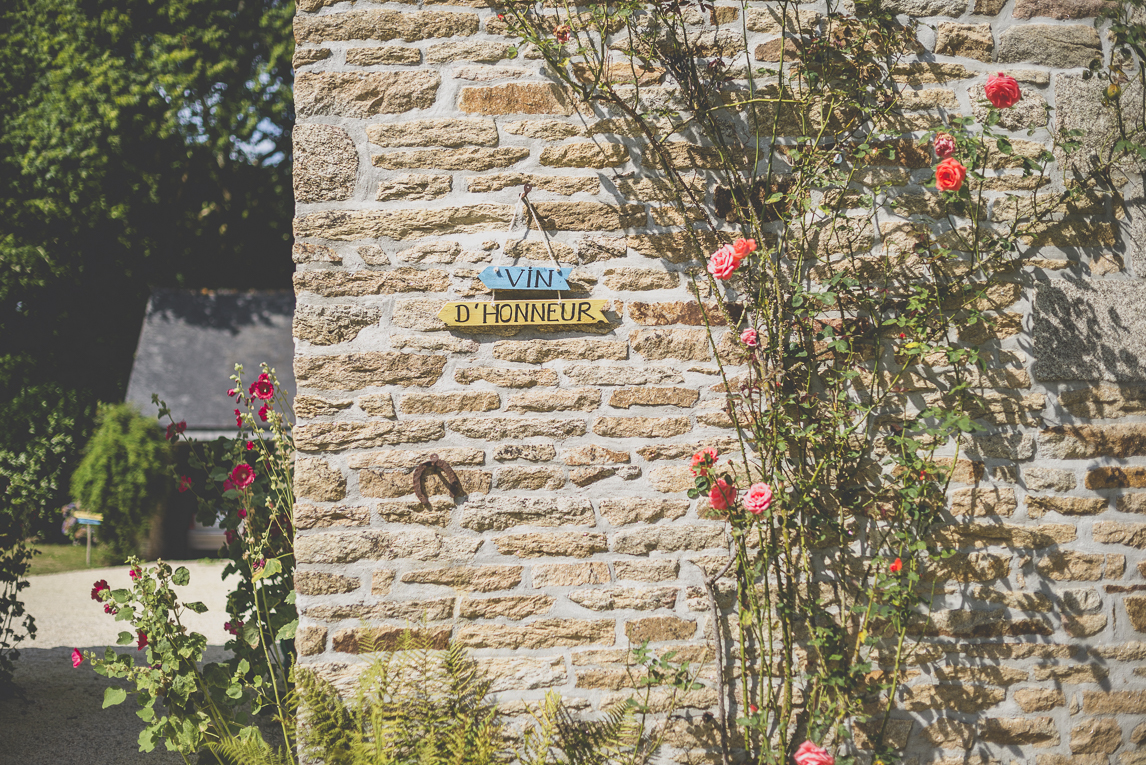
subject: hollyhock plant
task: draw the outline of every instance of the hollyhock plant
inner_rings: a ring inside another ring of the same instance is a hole
[[[773,497],[773,492],[769,484],[761,483],[755,483],[749,488],[744,497],[743,501],[746,509],[757,516],[768,509],[772,503]]]
[[[106,579],[101,579],[94,583],[91,593],[91,599],[97,601],[101,601],[100,594],[102,591],[111,589]]]
[[[943,191],[957,191],[961,188],[967,173],[967,168],[954,158],[948,158],[939,163],[935,170],[936,182],[936,187]]]
[[[834,765],[834,758],[824,749],[814,744],[810,741],[805,741],[797,750],[793,756],[793,758],[797,765]]]
[[[749,347],[754,348],[758,346],[758,332],[753,328],[747,328],[740,334],[740,341],[745,345]]]
[[[255,481],[255,472],[253,468],[245,463],[241,463],[232,470],[230,480],[234,488],[242,490],[250,486]]]
[[[984,90],[986,96],[993,106],[1001,109],[1010,108],[1021,100],[1021,91],[1015,79],[1001,72],[988,77]]]
[[[715,510],[725,511],[729,509],[735,502],[738,493],[735,485],[726,479],[721,478],[714,483],[709,493],[709,499],[712,506]]]
[[[71,655],[72,664],[73,668],[79,667],[82,663],[84,659],[83,655],[78,648],[74,648]]]
[[[707,268],[708,272],[721,281],[729,279],[740,263],[736,256],[735,251],[731,245],[725,245],[716,251],[710,258]]]
[[[184,493],[192,488],[192,481],[190,477],[184,475],[180,476],[178,488],[178,493]]]
[[[955,139],[950,135],[945,133],[940,133],[935,136],[933,140],[933,148],[938,158],[942,160],[952,156],[955,153],[956,147]]]

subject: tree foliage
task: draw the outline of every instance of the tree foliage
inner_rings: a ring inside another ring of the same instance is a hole
[[[165,502],[172,488],[169,473],[172,454],[156,422],[142,416],[131,404],[102,406],[97,419],[97,430],[85,448],[82,460],[72,476],[72,490],[75,501],[86,511],[104,515],[100,530],[101,539],[111,547],[118,558],[125,559],[135,553],[141,536],[148,530],[149,520]]]
[[[290,135],[293,113],[290,70],[292,1],[254,0],[236,3],[207,0],[13,0],[0,6],[0,388],[6,400],[44,385],[58,386],[61,395],[37,394],[58,420],[90,428],[90,401],[122,399],[147,296],[151,287],[276,287],[288,285],[291,204]],[[73,425],[35,434],[33,407],[0,433],[0,454],[49,450]],[[35,483],[35,470],[16,479],[0,468],[0,509],[27,501],[20,486]],[[43,509],[62,500],[61,492],[48,484],[32,499]],[[61,465],[76,450],[59,452]]]

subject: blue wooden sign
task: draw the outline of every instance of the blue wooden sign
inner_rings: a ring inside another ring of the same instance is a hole
[[[566,280],[573,268],[549,268],[489,266],[478,275],[485,286],[491,289],[545,290],[571,290]]]

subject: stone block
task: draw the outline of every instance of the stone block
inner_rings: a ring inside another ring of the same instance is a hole
[[[631,610],[655,610],[659,608],[671,609],[676,605],[678,591],[676,587],[638,588],[625,586],[577,590],[569,593],[569,599],[585,608],[596,611]]]
[[[1028,713],[1046,711],[1065,705],[1065,697],[1061,689],[1037,688],[1023,688],[1015,691],[1015,700],[1023,711]]]
[[[292,332],[295,337],[322,346],[337,344],[355,339],[364,328],[377,325],[381,317],[381,312],[378,308],[344,304],[319,306],[307,304],[297,304],[293,319]],[[296,403],[296,413],[303,417],[316,415],[304,415],[299,411]],[[335,412],[327,411],[329,415]]]
[[[361,48],[349,48],[346,53],[346,61],[349,66],[403,65],[415,65],[420,64],[422,59],[421,52],[416,48],[412,48],[395,45]]]
[[[608,551],[608,544],[604,534],[582,532],[580,533],[530,533],[512,534],[499,537],[494,540],[500,554],[523,558],[564,557],[586,558],[596,553]]]
[[[1047,717],[1035,718],[988,718],[984,720],[980,736],[984,741],[1007,746],[1031,745],[1037,748],[1058,745],[1060,740],[1053,718]]]
[[[483,148],[470,148],[400,151],[372,155],[371,162],[374,167],[393,170],[425,168],[443,170],[462,170],[475,172],[508,167],[529,157],[529,149],[517,147]]]
[[[323,572],[304,570],[295,572],[294,582],[296,591],[302,595],[326,595],[347,593],[359,590],[361,583],[358,578]]]
[[[1039,17],[1048,17],[1060,20],[1079,19],[1096,17],[1117,7],[1116,3],[1109,0],[1017,0],[1011,16],[1016,19],[1025,19]]]
[[[597,194],[600,189],[600,180],[595,176],[552,176],[512,172],[470,177],[467,181],[467,190],[471,193],[489,193],[507,188],[529,185],[537,189],[564,195],[582,193]]]
[[[1112,753],[1122,745],[1122,730],[1117,720],[1112,718],[1103,718],[1083,721],[1071,728],[1070,747],[1072,753],[1099,753],[1108,754]]]
[[[656,330],[633,330],[628,337],[632,350],[648,360],[661,360],[670,359],[690,361],[712,361],[713,355],[707,331],[703,329],[660,329]]]
[[[679,563],[672,559],[649,559],[645,560],[624,560],[613,562],[617,580],[627,580],[651,582],[670,581],[677,579],[679,575]]]
[[[364,526],[369,523],[370,511],[366,507],[343,505],[328,506],[322,507],[303,502],[298,502],[295,507],[295,516],[294,520],[296,528],[301,530],[337,526]]]
[[[436,71],[396,71],[360,73],[304,72],[296,75],[294,92],[297,113],[300,118],[323,116],[345,117],[361,119],[381,114],[396,114],[415,109],[429,108],[434,102],[442,79]]]
[[[666,367],[657,367],[653,366],[637,367],[614,365],[572,365],[565,368],[564,373],[574,384],[585,385],[633,386],[683,382],[683,377],[678,370]]]
[[[346,497],[346,481],[341,472],[333,468],[323,459],[298,457],[295,462],[294,485],[296,497],[320,501],[336,501]]]
[[[467,418],[451,419],[447,423],[451,431],[470,438],[495,441],[520,439],[532,437],[542,437],[558,439],[584,435],[586,431],[585,421],[580,419],[571,419],[512,417],[504,418]]]
[[[571,103],[565,93],[556,84],[546,83],[510,83],[502,85],[486,87],[461,87],[458,101],[458,108],[461,112],[491,115],[524,114],[545,114],[569,116],[573,111]]]
[[[643,497],[628,497],[612,499],[602,499],[599,504],[599,512],[612,526],[620,526],[638,523],[654,523],[660,520],[674,520],[687,514],[691,502],[686,499],[651,499]]]
[[[516,394],[510,399],[507,411],[514,412],[544,412],[578,410],[583,411],[593,411],[601,405],[601,390],[594,388],[574,388],[555,391],[533,391]]]
[[[443,423],[432,420],[408,420],[401,422],[360,422],[310,423],[298,426],[294,430],[295,446],[302,451],[341,451],[353,448],[369,448],[382,446],[438,440],[444,436]]]
[[[443,292],[449,288],[448,273],[439,269],[417,269],[408,267],[384,271],[352,271],[316,270],[295,272],[294,285],[296,294],[312,293],[325,297],[365,296],[406,292]]]
[[[1033,518],[1039,518],[1050,512],[1054,512],[1069,516],[1096,515],[1106,511],[1109,502],[1104,498],[1093,498],[1033,495],[1028,494],[1027,499],[1027,507],[1028,515]]]
[[[576,339],[550,340],[502,341],[494,342],[493,351],[494,358],[504,361],[538,364],[559,359],[567,359],[591,361],[604,360],[624,360],[628,358],[628,348],[625,341],[601,340],[578,338]]]
[[[566,168],[594,168],[603,169],[623,164],[629,160],[628,150],[623,144],[607,142],[587,142],[545,147],[540,154],[540,164],[548,166]]]
[[[1146,467],[1107,467],[1093,469],[1087,472],[1085,479],[1086,488],[1093,489],[1142,488],[1146,487]]]
[[[510,213],[509,206],[494,204],[480,204],[471,206],[428,209],[386,210],[360,210],[356,211],[330,210],[298,216],[294,221],[295,237],[315,237],[338,241],[354,241],[363,239],[386,238],[407,240],[447,234],[459,234],[502,230]]]
[[[558,379],[555,371],[548,369],[523,369],[496,367],[466,367],[455,370],[454,380],[461,384],[467,385],[477,381],[484,381],[499,387],[516,388],[528,388],[538,386],[557,386]]]
[[[440,198],[447,195],[451,191],[452,185],[452,177],[445,175],[423,174],[403,174],[379,183],[375,197],[377,201],[405,200],[412,201],[428,201]]]
[[[524,460],[532,462],[549,462],[556,456],[556,449],[550,444],[501,444],[495,447],[494,459],[498,461],[505,461]]]
[[[1039,435],[1039,447],[1041,455],[1053,459],[1089,459],[1106,456],[1121,458],[1146,455],[1146,423],[1118,423],[1106,425],[1057,426],[1041,431]]]
[[[938,26],[934,53],[941,55],[970,58],[991,63],[994,46],[991,24],[969,24],[953,22],[941,22]]]
[[[325,627],[317,626],[305,626],[298,630],[296,636],[296,644],[299,654],[303,656],[310,656],[323,653],[326,649],[327,631]]]
[[[439,379],[447,361],[446,356],[395,353],[391,352],[365,352],[361,353],[329,356],[300,356],[295,359],[295,375],[299,386],[323,389],[355,390],[373,386],[393,384],[408,386],[428,387]]]
[[[1094,387],[1089,387],[1061,392],[1058,396],[1058,403],[1075,417],[1099,419],[1105,419],[1146,414],[1146,385],[1101,385]]]
[[[691,423],[687,417],[598,417],[593,427],[593,433],[608,438],[666,438],[682,434],[691,430]]]
[[[607,583],[611,580],[608,564],[600,562],[541,564],[533,566],[531,571],[533,588],[552,587],[564,587]]]
[[[1060,279],[1039,283],[1035,291],[1032,328],[1034,361],[1032,372],[1037,379],[1045,381],[1063,381],[1078,380],[1120,382],[1146,382],[1146,285],[1128,281],[1110,282],[1092,279],[1077,285]]]
[[[592,506],[588,499],[568,497],[483,497],[468,500],[462,507],[461,525],[474,531],[503,530],[521,525],[544,526],[548,527],[572,525],[579,526],[591,526],[596,522]]]
[[[638,324],[648,326],[674,325],[711,326],[724,326],[727,322],[726,318],[715,305],[710,304],[703,306],[695,302],[674,302],[652,303],[635,301],[627,303],[628,316]]]
[[[420,569],[407,572],[402,576],[402,582],[412,584],[429,584],[446,586],[459,590],[477,592],[492,592],[512,589],[521,583],[523,567],[519,566],[505,565],[492,565],[488,566],[454,566],[442,568]]]
[[[981,487],[977,488],[957,490],[950,495],[950,509],[952,514],[958,516],[1011,516],[1017,507],[1017,502],[1014,489],[994,487]]]
[[[651,552],[675,552],[685,550],[703,550],[713,548],[723,548],[725,544],[724,529],[719,526],[697,525],[657,526],[618,531],[613,538],[613,551],[620,554],[637,555],[646,555]]]
[[[625,624],[625,633],[631,645],[637,645],[646,641],[653,642],[684,640],[691,639],[697,632],[697,622],[673,616],[661,616],[651,617],[631,621]]]
[[[501,617],[516,621],[527,617],[547,613],[555,603],[555,599],[549,595],[537,594],[535,595],[520,595],[485,598],[465,598],[460,601],[458,616],[464,619],[493,619]]]
[[[294,21],[294,33],[296,44],[319,43],[329,41],[372,40],[386,41],[399,38],[409,42],[437,37],[469,36],[478,32],[478,14],[445,11],[367,10],[317,16],[298,15]]]
[[[294,150],[293,182],[296,202],[339,201],[349,199],[353,193],[356,184],[359,160],[358,151],[346,130],[337,126],[318,124],[302,124],[295,127],[292,135]]]
[[[615,622],[608,620],[543,619],[523,626],[496,625],[492,624],[465,625],[458,628],[455,640],[459,645],[470,648],[536,649],[583,645],[613,645],[615,641]]]
[[[1094,58],[1101,58],[1101,43],[1097,32],[1092,25],[1080,25],[1019,24],[1009,28],[999,35],[997,59],[1000,64],[1017,63],[1030,63],[1055,68],[1065,69],[1088,66]]]
[[[371,651],[394,651],[412,645],[423,644],[433,650],[444,650],[449,644],[451,629],[447,627],[421,630],[387,626],[370,628],[359,627],[341,630],[335,633],[331,640],[333,649],[338,652],[356,654]]]

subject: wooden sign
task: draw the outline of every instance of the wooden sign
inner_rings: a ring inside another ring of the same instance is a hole
[[[543,268],[501,267],[489,266],[478,275],[484,286],[495,289],[546,290],[569,290],[570,288],[566,280],[573,268]]]
[[[606,300],[536,300],[485,302],[451,302],[445,304],[437,316],[448,326],[464,326],[468,327],[491,326],[582,324],[589,324],[607,321],[603,311]]]

